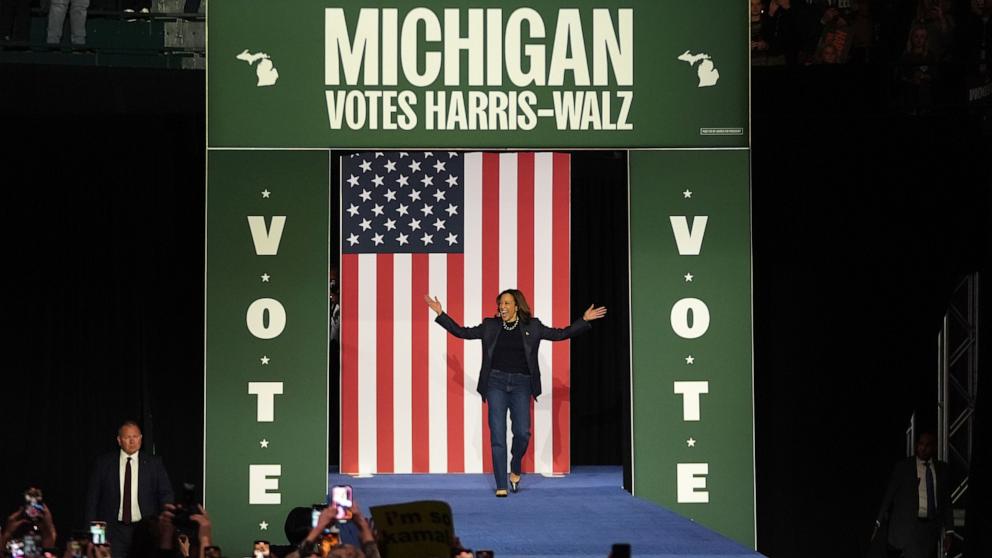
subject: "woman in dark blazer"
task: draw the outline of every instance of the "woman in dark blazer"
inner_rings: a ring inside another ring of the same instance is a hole
[[[531,433],[529,408],[530,398],[536,399],[541,393],[540,369],[538,363],[538,349],[541,340],[557,341],[570,338],[591,328],[590,321],[601,318],[606,314],[606,308],[590,306],[582,317],[563,330],[544,326],[539,319],[532,317],[530,308],[523,293],[516,289],[507,289],[497,297],[498,317],[484,319],[481,325],[465,328],[443,312],[439,299],[425,295],[425,301],[437,315],[435,321],[456,337],[464,339],[482,339],[484,351],[477,390],[485,401],[489,402],[488,417],[497,497],[507,497],[507,482],[506,420],[508,410],[512,424],[512,440],[509,485],[515,493],[519,487],[522,459],[527,449]]]

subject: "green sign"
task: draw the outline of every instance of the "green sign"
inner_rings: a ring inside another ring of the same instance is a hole
[[[328,304],[327,289],[329,213],[328,153],[303,151],[213,151],[208,152],[205,401],[205,504],[214,519],[214,539],[232,555],[251,550],[243,546],[256,539],[283,540],[282,526],[291,507],[324,501],[327,475],[327,364]]]
[[[754,548],[753,392],[752,388],[749,190],[747,150],[703,151],[635,151],[630,153],[630,211],[633,450],[633,495],[653,500],[745,545]]]
[[[327,439],[328,236],[330,149],[495,149],[630,148],[630,202],[632,381],[634,491],[753,548],[754,512],[748,170],[748,8],[744,2],[715,2],[550,0],[539,2],[373,2],[212,0],[208,18],[208,153],[205,405],[205,501],[215,518],[216,539],[232,554],[253,538],[282,539],[277,530],[291,507],[321,500],[327,488]]]
[[[745,146],[748,138],[748,39],[745,2],[714,2],[553,0],[530,4],[492,0],[420,3],[409,0],[362,4],[321,0],[297,0],[290,5],[266,0],[215,0],[208,5],[208,135],[210,147],[543,147],[710,147]]]

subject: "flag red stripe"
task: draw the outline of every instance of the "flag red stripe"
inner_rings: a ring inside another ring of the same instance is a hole
[[[570,162],[568,154],[554,153],[553,158],[553,313],[556,327],[567,327],[572,319],[570,315]],[[553,377],[553,384],[556,388],[552,401],[553,471],[557,473],[567,473],[570,467],[570,435],[569,368],[570,364],[569,341],[564,341],[553,344],[552,359],[554,372]]]
[[[341,358],[340,405],[341,469],[343,473],[358,473],[358,410],[356,402],[358,401],[358,360],[357,356],[358,338],[357,318],[358,314],[357,302],[358,298],[358,255],[354,254],[342,254],[341,287],[342,302],[341,307]]]
[[[517,162],[517,189],[517,288],[523,292],[528,297],[534,297],[534,244],[535,240],[534,235],[534,152],[518,153]],[[533,472],[535,460],[533,442],[530,449],[525,453],[521,469],[526,472]],[[533,433],[534,421],[534,401],[531,397],[529,408],[531,429]]]
[[[499,196],[499,155],[495,153],[484,153],[482,164],[483,183],[482,188],[482,272],[481,314],[483,319],[494,314],[494,302],[499,292]],[[482,441],[483,453],[483,471],[492,473],[492,452],[490,442],[490,431],[488,423],[488,404],[484,403],[482,408],[483,437]],[[482,347],[484,360],[486,348]]]
[[[447,431],[448,455],[448,472],[465,472],[464,449],[464,358],[463,341],[451,335],[447,335],[447,407],[448,427]],[[464,282],[464,254],[452,254],[447,257],[447,289],[448,307],[446,311],[456,322],[464,324]]]
[[[431,325],[421,297],[429,291],[429,255],[421,253],[412,255],[412,306],[411,320],[412,324],[411,340],[412,378],[412,469],[414,473],[428,473],[430,468],[429,457],[429,380],[428,327]]]
[[[393,307],[394,301],[391,295],[393,291],[393,254],[377,254],[377,269],[376,287],[378,295],[376,305],[376,380],[377,472],[394,472],[393,413]]]

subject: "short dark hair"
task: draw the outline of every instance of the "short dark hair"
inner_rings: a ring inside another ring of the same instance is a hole
[[[522,291],[515,289],[506,289],[499,294],[496,301],[498,306],[501,298],[506,294],[510,294],[514,298],[517,309],[517,313],[520,318],[525,324],[529,322],[532,317],[531,309]]]
[[[120,436],[122,431],[124,427],[128,426],[132,426],[138,429],[140,434],[142,429],[135,420],[128,419],[121,424],[118,429],[118,436]]]

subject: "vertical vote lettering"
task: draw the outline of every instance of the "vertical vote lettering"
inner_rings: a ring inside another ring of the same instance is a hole
[[[710,322],[710,315],[708,307],[705,302],[697,298],[688,297],[679,300],[673,305],[670,315],[670,324],[674,333],[683,339],[698,339],[707,332]],[[678,463],[676,473],[678,503],[709,503],[709,494],[706,488],[706,477],[708,473],[708,463]],[[708,217],[704,216],[693,216],[691,227],[686,216],[670,216],[670,222],[677,250],[680,256],[697,256],[701,253]],[[673,386],[673,393],[683,395],[683,422],[697,422],[701,420],[701,395],[709,393],[709,381],[674,381]]]

